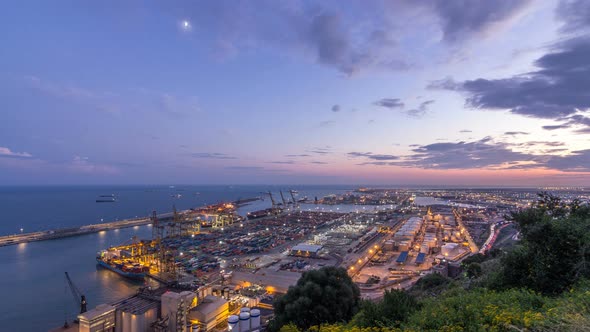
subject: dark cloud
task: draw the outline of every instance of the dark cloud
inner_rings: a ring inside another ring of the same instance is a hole
[[[412,150],[414,154],[405,157],[398,165],[412,167],[443,169],[464,169],[494,167],[499,167],[506,163],[527,163],[536,161],[536,157],[529,154],[513,151],[506,143],[495,143],[489,136],[477,141],[469,142],[462,141],[455,143],[448,142],[444,143],[435,143],[418,147]]]
[[[523,143],[515,144],[512,145],[519,146],[536,146],[541,145],[555,147],[559,146],[563,146],[567,145],[563,142],[553,141],[531,141]]]
[[[590,172],[590,149],[585,150],[573,151],[570,155],[562,156],[554,156],[549,159],[546,163],[547,167],[554,169],[558,169],[564,171],[577,171]]]
[[[331,109],[332,112],[340,112],[341,110],[341,109],[340,105],[336,104],[332,106]]]
[[[328,164],[327,162],[317,161],[312,161],[309,163],[314,164],[322,165],[324,164]]]
[[[331,147],[327,146],[325,147],[316,147],[306,151],[306,152],[322,155],[332,154],[332,150]]]
[[[531,133],[520,131],[507,131],[509,132],[505,132],[504,135],[514,136],[519,135],[528,135]]]
[[[590,1],[586,0],[562,0],[558,6],[556,11],[558,18],[562,20],[564,24],[562,28],[562,32],[568,32],[580,30],[590,27]]]
[[[191,156],[195,158],[210,159],[236,159],[238,158],[222,153],[210,153],[202,152],[200,153],[192,153]]]
[[[533,1],[529,0],[496,0],[492,1],[486,0],[458,1],[443,1],[432,0],[428,1],[417,1],[417,3],[431,4],[435,12],[439,18],[443,34],[443,38],[446,42],[455,43],[474,36],[484,34],[502,25],[507,23],[526,8]]]
[[[406,105],[398,98],[384,98],[373,103],[375,104],[375,105],[390,109],[402,108]]]
[[[554,130],[570,128],[570,126],[568,125],[548,125],[541,127],[546,130]]]
[[[500,79],[486,79],[482,78],[460,82],[447,79],[432,82],[428,87],[457,91],[467,94],[466,104],[475,109],[502,110],[508,110],[512,113],[529,117],[557,120],[567,125],[581,126],[578,131],[583,132],[590,131],[590,125],[583,120],[583,113],[590,108],[590,64],[590,36],[584,29],[590,28],[588,14],[590,5],[588,1],[563,1],[558,8],[558,16],[566,22],[567,32],[576,32],[571,35],[567,35],[549,47],[546,54],[542,56],[535,61],[536,70],[518,75]]]
[[[396,160],[400,158],[398,157],[393,155],[381,154],[374,154],[370,152],[350,152],[349,151],[348,156],[355,158],[362,157],[369,159],[382,161],[385,160]]]
[[[295,1],[297,2],[281,2],[270,0],[262,0],[255,3],[224,0],[215,1],[193,1],[162,5],[165,10],[170,11],[177,17],[185,17],[191,21],[198,22],[194,27],[195,32],[204,34],[213,39],[213,44],[217,46],[215,52],[222,58],[230,57],[255,45],[269,46],[281,52],[311,57],[320,64],[334,68],[348,76],[367,69],[404,70],[412,66],[398,57],[396,35],[378,5],[358,6],[358,8],[370,15],[380,15],[382,19],[360,22],[345,13],[339,6],[326,3]]]
[[[405,113],[409,116],[419,118],[423,116],[427,113],[428,107],[430,105],[434,103],[436,101],[432,100],[428,100],[421,103],[418,107],[419,108],[407,110]]]

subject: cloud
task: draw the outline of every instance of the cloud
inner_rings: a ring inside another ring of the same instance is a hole
[[[398,98],[384,98],[373,103],[375,104],[375,105],[389,109],[403,108],[406,105]]]
[[[327,121],[322,121],[319,123],[319,127],[328,127],[333,125],[334,123],[335,125],[335,121],[331,120],[325,120]]]
[[[242,170],[246,171],[253,170],[264,170],[264,167],[258,166],[228,166],[223,168],[230,170]]]
[[[489,136],[476,141],[444,142],[416,146],[410,154],[400,156],[392,160],[372,158],[373,154],[355,152],[348,155],[355,157],[363,157],[370,160],[357,165],[391,166],[430,169],[532,169],[536,168],[545,169],[550,169],[567,172],[590,172],[590,149],[576,151],[563,155],[568,150],[563,142],[545,141],[534,141],[512,144],[504,142],[498,142]],[[539,146],[555,147],[554,148],[536,149],[536,153],[518,151],[514,148],[538,147]]]
[[[431,0],[429,1],[418,1],[417,4],[429,5],[439,18],[443,35],[443,40],[450,43],[456,43],[463,40],[477,36],[487,35],[493,31],[503,28],[508,25],[533,2],[530,0],[478,0],[466,2],[462,1],[445,1]]]
[[[275,164],[295,164],[296,162],[292,160],[289,160],[285,161],[274,161],[268,162],[266,163]]]
[[[280,2],[269,0],[262,0],[256,3],[242,2],[237,4],[233,1],[218,0],[209,2],[186,2],[180,5],[162,4],[164,10],[171,12],[173,16],[184,17],[195,23],[193,27],[194,34],[205,35],[212,40],[212,45],[216,45],[214,52],[221,58],[227,58],[256,47],[264,47],[283,53],[294,54],[305,57],[319,64],[333,68],[346,75],[350,75],[366,70],[405,70],[411,66],[398,56],[397,44],[393,27],[379,9],[380,5],[362,6],[355,6],[369,15],[379,15],[380,19],[358,21],[358,15],[349,15],[349,9],[333,4],[298,1]]]
[[[562,32],[570,32],[584,29],[590,27],[590,3],[586,0],[561,0],[556,11],[557,17],[562,20],[563,24],[562,28]]]
[[[374,154],[370,152],[349,152],[347,155],[354,158],[363,157],[369,159],[382,161],[385,160],[396,160],[400,158],[398,157],[393,155],[381,154]]]
[[[215,153],[201,152],[199,153],[192,153],[191,156],[195,158],[210,159],[236,159],[238,158],[222,153]]]
[[[336,104],[332,106],[331,109],[332,112],[340,112],[341,110],[341,109],[340,105]]]
[[[458,131],[461,133],[471,133],[474,131],[465,129],[463,130]]]
[[[507,131],[509,132],[505,132],[504,135],[514,136],[519,135],[528,135],[531,133],[520,131]]]
[[[306,154],[288,154],[290,155],[285,155],[285,157],[295,158],[296,157],[309,157],[312,155]]]
[[[548,168],[558,169],[564,171],[577,171],[590,172],[590,149],[585,150],[573,151],[571,154],[563,156],[555,156],[549,159],[546,164]]]
[[[412,109],[408,110],[405,112],[408,116],[412,117],[419,118],[423,116],[427,113],[428,107],[430,105],[434,103],[436,101],[432,100],[428,100],[421,103],[416,109]]]
[[[529,117],[544,119],[552,119],[568,125],[578,126],[578,132],[590,131],[590,122],[584,120],[584,115],[590,107],[590,65],[588,61],[590,57],[590,38],[587,32],[590,27],[590,23],[587,15],[589,6],[587,1],[563,1],[558,9],[558,17],[565,21],[565,31],[572,35],[565,35],[557,42],[548,47],[546,53],[534,62],[536,69],[530,72],[499,79],[489,79],[481,78],[459,82],[448,79],[431,82],[429,88],[445,89],[465,93],[467,106],[475,109],[498,110],[507,110],[511,113]]]
[[[570,126],[568,125],[547,125],[542,127],[543,129],[552,131],[553,130],[563,129],[570,128]]]
[[[0,158],[31,158],[32,156],[30,153],[26,152],[15,152],[6,147],[0,147]]]
[[[331,147],[327,146],[325,147],[316,147],[309,150],[307,150],[307,152],[316,154],[323,155],[331,154],[332,152],[332,151]]]
[[[420,146],[412,150],[415,153],[404,157],[404,158],[398,165],[409,167],[414,167],[440,169],[459,169],[482,168],[500,168],[509,163],[527,164],[536,165],[537,157],[533,155],[512,150],[508,144],[504,143],[494,142],[491,137],[486,137],[480,140],[469,142],[464,141],[453,143],[449,142],[441,143],[436,143]]]
[[[328,164],[327,162],[319,161],[310,161],[311,164],[316,164],[321,165]]]

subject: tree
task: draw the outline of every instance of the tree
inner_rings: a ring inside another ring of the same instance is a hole
[[[508,253],[502,260],[503,268],[494,284],[500,288],[525,287],[547,294],[557,294],[565,290],[583,277],[590,277],[590,221],[590,209],[577,201],[566,203],[559,198],[546,193],[542,193],[538,203],[529,209],[513,213],[512,218],[519,228],[522,238],[520,247]]]
[[[302,330],[306,330],[313,326],[325,323],[348,322],[358,310],[360,302],[360,290],[348,275],[346,269],[333,267],[325,267],[318,270],[309,271],[304,273],[295,286],[290,287],[287,293],[274,302],[275,317],[269,327],[272,331],[277,331],[285,324],[292,323]]]
[[[377,303],[369,301],[363,301],[360,312],[353,318],[351,324],[360,327],[369,327],[373,326],[382,327],[389,327],[393,328],[398,327],[414,312],[419,308],[417,300],[405,291],[401,290],[385,290],[384,299]]]
[[[482,273],[482,268],[480,264],[475,262],[471,263],[466,266],[466,274],[468,278],[478,278]]]

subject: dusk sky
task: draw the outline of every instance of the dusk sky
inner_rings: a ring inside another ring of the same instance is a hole
[[[24,1],[2,2],[0,10],[0,185],[69,184],[308,184],[493,185],[533,186],[550,185],[590,186],[590,1],[445,0],[271,1]]]

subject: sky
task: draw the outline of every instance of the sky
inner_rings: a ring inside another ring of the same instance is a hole
[[[33,1],[25,0],[0,3],[0,185],[101,184],[332,184],[506,186],[590,186],[590,0],[468,0],[222,1]]]

